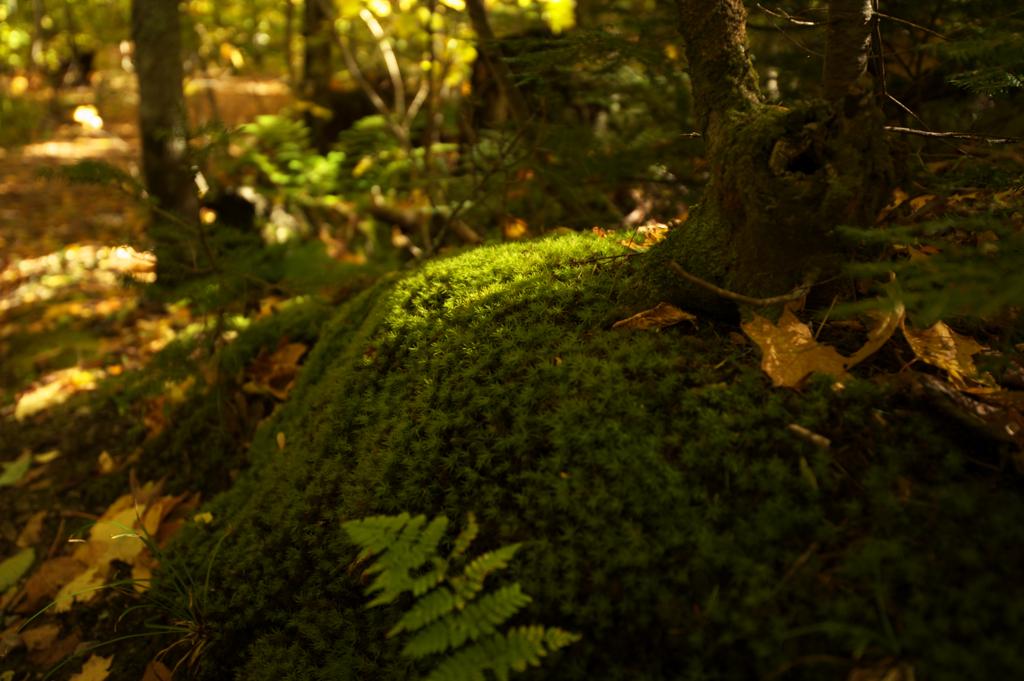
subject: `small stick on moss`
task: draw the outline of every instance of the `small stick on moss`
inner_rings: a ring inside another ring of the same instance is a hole
[[[814,336],[813,340],[817,341],[818,336],[823,328],[834,306],[838,299],[838,295],[836,295],[833,300],[832,304],[829,309],[824,318],[820,324],[817,331]]]
[[[812,270],[805,279],[804,284],[787,294],[770,298],[758,299],[753,298],[731,292],[698,278],[682,269],[674,260],[669,260],[668,267],[679,276],[715,294],[738,303],[750,305],[756,307],[765,307],[784,304],[793,301],[798,300],[804,296],[819,274],[820,270]]]

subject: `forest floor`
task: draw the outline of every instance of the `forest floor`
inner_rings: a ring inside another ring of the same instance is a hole
[[[140,302],[141,284],[153,279],[154,259],[142,249],[145,214],[131,198],[113,189],[72,185],[36,178],[37,168],[70,164],[87,159],[107,162],[136,176],[139,172],[139,146],[133,111],[120,108],[101,130],[67,120],[80,93],[70,93],[46,140],[0,150],[0,407],[0,621],[0,679],[28,679],[57,666],[74,652],[145,630],[140,613],[117,626],[118,616],[139,599],[107,588],[64,601],[33,621],[31,617],[62,595],[99,586],[108,573],[143,579],[153,561],[134,560],[142,550],[140,542],[123,541],[109,552],[111,527],[100,527],[91,545],[67,543],[95,521],[114,517],[129,525],[135,520],[133,500],[163,500],[155,532],[164,541],[201,499],[223,488],[223,480],[171,496],[165,489],[171,470],[161,477],[162,464],[138,465],[144,445],[171,425],[168,415],[183,396],[175,386],[149,399],[132,403],[118,397],[116,383],[142,374],[151,358],[188,326],[203,323],[184,305],[159,306]],[[147,679],[170,678],[167,668],[148,663],[168,641],[128,641],[101,648],[94,660],[87,652],[54,677],[138,679],[143,668]],[[252,83],[237,82],[221,101],[220,114],[241,120],[279,105],[275,92],[269,97],[252,96]],[[137,479],[136,470],[153,470],[153,479]]]
[[[144,225],[142,212],[126,196],[90,187],[77,187],[36,179],[35,168],[89,158],[105,160],[129,172],[138,172],[138,144],[130,128],[119,128],[117,136],[92,132],[77,124],[57,128],[52,140],[4,150],[0,189],[0,464],[0,651],[11,650],[0,662],[0,679],[29,679],[80,652],[55,678],[168,680],[169,670],[153,658],[170,640],[129,639],[92,651],[92,646],[144,632],[144,612],[136,610],[117,627],[122,612],[140,602],[137,594],[110,589],[87,591],[62,601],[38,619],[29,619],[54,600],[108,583],[111,578],[145,579],[157,565],[139,540],[113,542],[108,528],[98,525],[87,544],[69,543],[71,536],[99,519],[132,526],[141,506],[145,528],[162,543],[196,513],[199,503],[226,488],[237,469],[225,476],[175,475],[176,464],[164,459],[145,460],[147,444],[173,428],[174,406],[183,401],[187,386],[168,384],[162,393],[136,402],[119,397],[117,379],[143,372],[150,359],[186,328],[205,323],[185,305],[155,306],[140,302],[141,289],[125,283],[151,279],[154,260],[139,247]],[[897,333],[901,319],[890,319],[876,329],[874,352],[893,339],[883,352],[892,384],[958,419],[979,439],[997,440],[1011,456],[969,460],[987,474],[1024,470],[1021,446],[1024,422],[1009,395],[1024,385],[1024,372],[1016,362],[1002,365],[1005,408],[982,403],[960,388],[962,383],[940,381],[905,369],[918,360],[939,376],[964,374],[964,367],[927,350],[943,329],[914,346]],[[765,334],[734,328],[723,333],[746,363],[754,366],[765,349],[781,349],[794,338],[810,338],[810,330],[794,318],[788,329],[765,327]],[[798,387],[809,367],[776,363],[773,380]],[[852,327],[828,326],[822,339],[846,334]],[[820,436],[795,429],[795,435],[820,445]],[[637,328],[665,326],[658,320],[636,322]]]

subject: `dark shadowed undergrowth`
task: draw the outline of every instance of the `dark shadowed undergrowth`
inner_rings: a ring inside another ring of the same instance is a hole
[[[229,522],[233,528],[214,566],[208,616],[216,635],[200,671],[205,679],[415,679],[430,665],[400,658],[401,641],[384,638],[408,603],[368,611],[355,548],[339,523],[378,514],[445,514],[459,525],[471,511],[480,523],[479,551],[521,541],[522,547],[503,577],[535,598],[520,617],[584,635],[526,676],[549,679],[758,679],[778,671],[784,679],[845,679],[853,662],[902,656],[926,679],[1021,678],[1024,662],[1014,642],[1024,638],[1024,607],[1019,576],[1024,540],[1020,476],[973,465],[968,459],[996,456],[881,384],[859,379],[837,389],[830,380],[814,380],[801,392],[772,388],[755,363],[727,342],[728,332],[705,321],[658,331],[621,331],[608,328],[631,269],[612,240],[573,236],[484,248],[429,263],[413,273],[388,277],[341,307],[325,325],[293,395],[254,438],[249,469],[209,505],[212,525],[190,524],[171,544],[183,561],[200,565]],[[830,452],[818,451],[786,431],[794,423],[832,439]]]

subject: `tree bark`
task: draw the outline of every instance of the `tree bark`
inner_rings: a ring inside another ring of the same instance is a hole
[[[802,284],[812,270],[822,270],[821,279],[837,276],[848,257],[847,246],[835,231],[836,226],[869,226],[895,183],[897,173],[886,142],[883,118],[870,95],[847,87],[841,100],[800,102],[785,108],[763,104],[748,52],[745,27],[746,14],[742,0],[678,0],[682,15],[680,31],[684,39],[697,123],[704,137],[710,179],[702,199],[684,223],[648,253],[627,302],[633,308],[663,301],[715,315],[735,317],[737,304],[679,277],[667,267],[671,259],[699,279],[756,300],[782,295]],[[854,55],[856,46],[843,43],[838,54]],[[837,40],[854,34],[836,33]]]
[[[826,100],[835,100],[847,95],[861,77],[866,74],[872,27],[872,0],[832,0],[829,4],[826,39],[826,48],[823,81],[823,95]]]
[[[198,202],[189,163],[188,144],[184,134],[187,124],[182,85],[183,78],[182,49],[177,0],[132,0],[131,35],[135,45],[135,67],[139,84],[139,119],[143,170],[147,188],[159,208],[175,215],[187,224],[198,224]],[[154,238],[157,257],[157,279],[161,286],[171,286],[176,278],[172,273],[188,257],[182,246],[189,238],[176,227],[162,223],[158,216],[150,235]]]
[[[301,95],[303,99],[314,104],[318,109],[308,109],[305,115],[305,120],[311,131],[311,142],[316,149],[325,154],[336,140],[329,138],[329,119],[320,114],[325,111],[332,111],[330,80],[333,74],[331,50],[333,34],[330,18],[325,12],[322,3],[311,0],[306,0],[304,29],[305,47],[303,80]]]
[[[512,73],[500,50],[490,26],[482,0],[467,0],[466,4],[470,15],[472,26],[478,37],[479,54],[494,80],[502,99],[508,103],[509,117],[515,120],[525,121],[531,117],[529,107],[522,93],[516,84]]]

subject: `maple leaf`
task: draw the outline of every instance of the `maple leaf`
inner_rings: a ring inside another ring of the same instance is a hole
[[[797,387],[810,374],[816,371],[833,375],[837,378],[848,378],[846,371],[848,360],[831,347],[820,344],[815,340],[809,328],[798,319],[792,309],[798,305],[797,301],[787,303],[777,324],[755,314],[752,321],[741,325],[744,331],[761,349],[763,354],[761,367],[772,379],[776,387]]]
[[[940,321],[928,329],[921,330],[901,324],[902,331],[909,345],[917,357],[923,361],[944,370],[957,388],[969,392],[994,392],[999,390],[993,378],[988,374],[979,374],[972,357],[986,348],[970,338],[955,333],[944,322]]]

